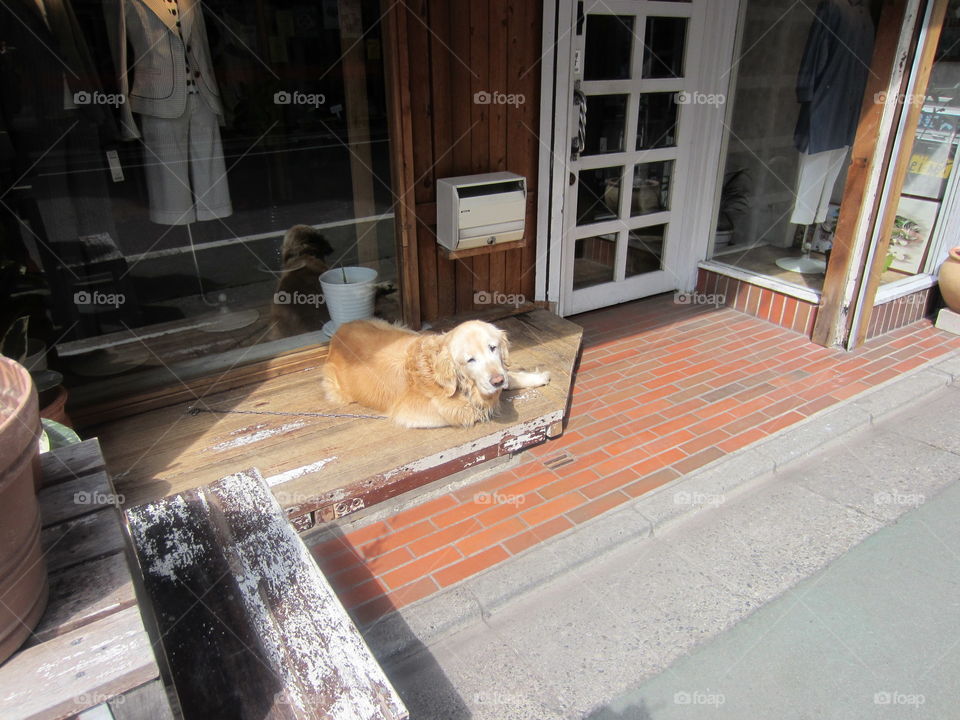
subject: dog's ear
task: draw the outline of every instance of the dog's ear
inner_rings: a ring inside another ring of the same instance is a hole
[[[436,353],[433,358],[433,368],[434,380],[441,386],[449,398],[455,395],[460,387],[460,376],[456,362],[449,348],[449,343],[442,340],[437,343]]]
[[[509,351],[510,345],[508,337],[505,331],[500,330],[498,345],[499,343],[501,362],[505,368],[509,365]]]
[[[315,255],[319,258],[325,258],[335,251],[324,235],[317,231],[314,231],[310,238],[310,243]]]

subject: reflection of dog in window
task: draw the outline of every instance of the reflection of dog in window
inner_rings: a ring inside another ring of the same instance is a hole
[[[273,324],[272,337],[279,338],[319,330],[329,318],[328,312],[322,304],[319,276],[330,267],[324,259],[332,253],[333,249],[321,232],[307,225],[295,225],[285,233],[281,248],[282,272],[274,295],[271,313]]]

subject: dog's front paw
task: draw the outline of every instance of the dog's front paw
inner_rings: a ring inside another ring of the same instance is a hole
[[[543,386],[549,383],[551,374],[547,371],[541,371],[531,372],[521,371],[514,373],[510,373],[509,380],[509,387],[512,389],[534,388]]]

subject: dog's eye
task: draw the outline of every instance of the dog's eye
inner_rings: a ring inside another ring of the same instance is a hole
[[[475,358],[474,357],[470,357],[465,361],[468,363],[473,363],[475,362]]]
[[[495,345],[490,345],[489,347],[491,352],[496,352],[497,348],[497,346]]]

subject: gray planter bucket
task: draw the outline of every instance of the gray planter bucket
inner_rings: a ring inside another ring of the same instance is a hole
[[[355,320],[372,317],[374,312],[375,284],[378,275],[375,270],[362,267],[334,268],[325,272],[319,277],[324,297],[324,303],[327,307],[334,326],[331,330],[335,331],[341,324]],[[344,283],[344,272],[346,276],[346,283]]]

